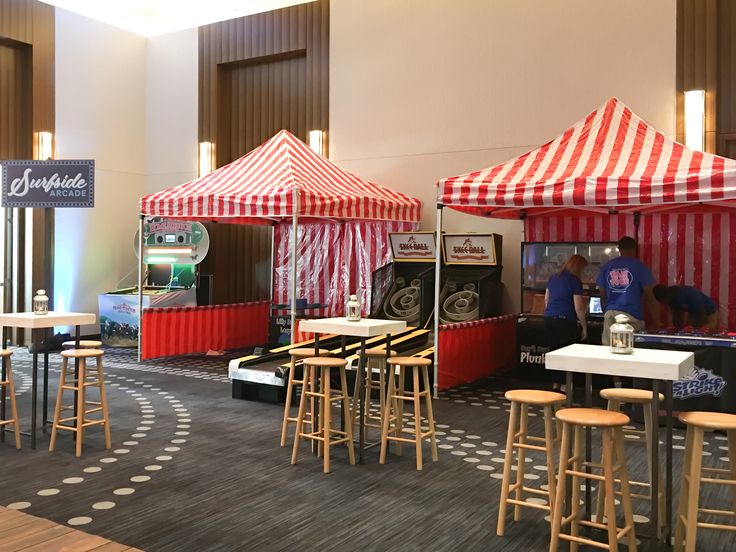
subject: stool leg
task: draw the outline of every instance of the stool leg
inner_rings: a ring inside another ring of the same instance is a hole
[[[396,420],[398,424],[398,411],[396,407],[397,403],[392,397],[395,393],[395,378],[392,372],[388,382],[387,397],[387,407],[383,415],[382,422],[381,441],[380,456],[379,460],[380,464],[385,464],[388,442],[389,429],[391,418],[391,413],[395,410],[397,418]]]
[[[397,405],[397,418],[396,435],[401,437],[403,433],[404,411],[404,398],[400,398],[396,399]],[[405,385],[406,367],[400,365],[399,370],[399,383],[398,396],[405,397]],[[396,441],[396,455],[401,456],[403,451],[402,449],[403,445],[401,441]]]
[[[548,503],[550,514],[552,513],[555,494],[556,485],[554,469],[555,469],[554,456],[554,441],[553,418],[552,406],[548,405],[543,408],[544,416],[544,433],[547,474],[548,479],[547,483],[548,487]]]
[[[509,493],[511,470],[513,459],[513,448],[519,411],[519,403],[511,401],[510,413],[506,444],[504,463],[504,469],[502,481],[500,502],[499,503],[499,511],[497,525],[497,536],[504,536],[507,504]]]
[[[57,398],[54,413],[54,417],[50,439],[49,452],[53,452],[54,450],[57,431],[61,414],[63,394],[63,388],[66,383],[68,360],[66,357],[62,357],[61,371],[60,373],[57,394]]]
[[[570,434],[570,425],[563,423],[562,429],[558,476],[556,488],[556,493],[551,521],[551,534],[549,552],[558,552],[560,530],[563,513],[563,508],[565,500],[566,484],[566,473],[569,460]]]
[[[571,503],[569,507],[572,518],[570,524],[570,536],[579,537],[580,518],[582,513],[580,502],[582,478],[573,475],[571,478]],[[573,455],[574,459],[572,469],[577,472],[581,472],[583,460],[584,430],[582,426],[574,426]],[[569,548],[570,552],[577,552],[579,545],[577,542],[571,542]]]
[[[653,472],[651,461],[652,453],[652,447],[655,446],[650,437],[654,423],[652,418],[651,403],[646,403],[642,405],[644,416],[644,424],[646,436],[646,453],[648,472],[648,480],[651,485]],[[663,491],[664,487],[664,483],[662,475],[664,470],[660,468],[659,473],[659,481],[658,512],[659,519],[657,521],[658,532],[661,536],[665,514],[664,495]],[[650,494],[652,488],[650,486]]]
[[[617,527],[615,508],[615,498],[612,443],[613,439],[612,433],[612,429],[608,428],[601,431],[602,437],[603,461],[603,474],[605,478],[604,484],[605,488],[605,508],[604,512],[608,534],[608,545],[611,552],[618,552]]]
[[[525,460],[525,448],[519,448],[517,452],[517,466],[516,479],[515,500],[522,501],[522,487],[524,482]],[[524,444],[527,435],[528,425],[528,404],[521,404],[520,426],[518,444]],[[514,505],[514,521],[521,521],[522,508],[519,504]]]
[[[76,381],[77,391],[77,399],[76,434],[76,456],[81,458],[84,432],[85,410],[85,402],[86,388],[84,384],[86,376],[86,358],[81,358],[80,360],[78,376]]]
[[[685,530],[685,522],[689,500],[690,488],[688,480],[688,475],[690,474],[692,465],[692,449],[694,434],[692,426],[688,426],[686,434],[685,449],[678,508],[675,523],[675,539],[674,546],[675,552],[683,552],[684,548]]]
[[[633,519],[633,513],[631,503],[631,496],[627,463],[625,455],[623,429],[614,427],[613,432],[615,459],[620,467],[619,477],[621,482],[621,502],[624,511],[625,527],[630,528],[627,537],[629,552],[636,552],[636,546],[635,525]]]
[[[307,388],[313,389],[313,372],[310,366],[308,370],[305,366],[302,393],[299,404],[296,423],[295,436],[292,452],[291,464],[293,465],[297,463],[300,441],[303,430],[304,417],[306,411],[307,401],[314,398],[306,392]],[[313,409],[312,414],[312,423],[314,424],[315,413]]]
[[[345,428],[347,441],[346,442],[348,450],[349,462],[351,465],[355,465],[355,458],[352,429],[349,409],[348,388],[346,378],[345,368],[341,366],[340,373],[343,402],[342,401],[343,408],[343,412],[345,423]]]
[[[598,486],[596,509],[596,521],[601,524],[602,522],[604,514],[605,492],[605,485],[599,481]],[[621,406],[620,402],[612,399],[607,400],[607,410],[612,411],[620,411]],[[651,466],[649,465],[651,456],[648,454],[647,459],[650,476],[651,478]],[[648,427],[646,423],[647,411],[646,407],[644,407],[645,427]],[[651,420],[651,409],[649,413]]]
[[[351,414],[351,424],[356,425],[359,414],[359,409],[360,401],[364,399],[359,395],[358,382],[358,372],[360,369],[360,359],[356,370],[356,375],[352,399]],[[366,385],[365,377],[363,379],[363,387],[362,392],[365,393]],[[367,367],[367,359],[364,361]]]
[[[103,364],[102,356],[96,359],[97,374],[100,396],[100,400],[104,422],[104,427],[105,445],[106,449],[111,449],[111,431],[110,426],[108,405],[106,395]]]
[[[294,381],[294,377],[296,358],[292,356],[290,366],[286,392],[284,414],[282,426],[280,446],[285,447],[286,443],[288,422],[290,411]],[[302,394],[307,390],[302,386]],[[302,370],[306,371],[306,367],[304,365]]]
[[[412,392],[414,409],[414,421],[416,457],[416,462],[417,470],[422,470],[423,466],[422,449],[422,438],[421,440],[422,427],[419,390],[419,367],[415,366],[412,367],[413,383],[413,388]]]
[[[732,430],[727,432],[728,445],[730,477],[732,480],[736,480],[736,431]],[[732,508],[735,514],[736,512],[736,486],[731,485],[732,495]]]
[[[425,389],[424,389],[426,405],[428,423],[430,434],[430,439],[432,459],[434,462],[438,461],[438,452],[436,440],[436,429],[433,414],[432,403],[431,388],[429,382],[428,371],[426,366],[422,366],[424,385]]]
[[[688,473],[689,479],[689,483],[686,519],[685,532],[685,552],[695,552],[696,549],[699,495],[704,431],[697,427],[692,427],[693,437],[691,448],[686,452],[692,455],[690,469]]]
[[[321,371],[321,377],[322,395],[321,399],[323,420],[322,418],[324,446],[323,451],[324,456],[323,460],[324,468],[324,473],[329,473],[330,469],[330,440],[332,420],[331,419],[331,402],[330,373],[328,368],[322,366]]]
[[[13,420],[13,425],[16,449],[20,449],[21,447],[19,422],[13,376],[13,371],[10,356],[5,359],[6,365],[6,370],[11,411],[11,416]],[[0,431],[4,431],[3,427]]]

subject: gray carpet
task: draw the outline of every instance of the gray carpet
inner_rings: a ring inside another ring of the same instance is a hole
[[[0,503],[64,524],[74,522],[76,528],[149,551],[311,550],[540,551],[548,549],[548,526],[539,510],[525,509],[522,523],[508,522],[505,538],[494,536],[507,420],[503,390],[516,385],[505,380],[490,380],[448,391],[434,404],[440,442],[440,462],[427,462],[422,472],[415,471],[413,447],[407,446],[403,457],[391,456],[387,465],[379,465],[377,448],[367,450],[363,466],[349,466],[344,448],[333,451],[332,473],[323,475],[320,461],[303,445],[298,465],[290,466],[290,449],[278,447],[282,406],[231,399],[225,360],[195,357],[168,359],[137,365],[129,352],[110,351],[106,358],[114,449],[105,452],[100,428],[89,430],[82,459],[74,457],[72,436],[62,433],[54,453],[47,452],[48,436],[41,434],[38,451],[31,451],[29,438],[23,438],[23,450],[16,452],[9,437],[0,447]],[[29,379],[30,357],[19,350],[14,357],[21,416],[29,420],[30,398]],[[736,534],[700,530],[698,551],[735,549]],[[726,468],[725,436],[709,435],[705,462]],[[631,444],[627,448],[634,477],[645,480],[644,445]],[[540,485],[546,481],[540,457],[533,455],[527,465],[527,484]],[[715,508],[729,503],[728,489],[709,487],[700,500]],[[634,505],[640,522],[647,521],[648,504],[638,501]],[[675,464],[680,467],[682,450],[675,449]],[[57,373],[52,372],[51,393],[54,397]],[[540,416],[534,416],[531,427],[538,432]],[[676,447],[684,444],[682,432],[677,433]],[[679,488],[679,468],[674,475]]]

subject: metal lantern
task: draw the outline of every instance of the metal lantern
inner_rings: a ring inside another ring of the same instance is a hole
[[[615,315],[615,323],[610,326],[610,349],[612,353],[625,354],[630,354],[634,352],[634,328],[628,323],[629,319],[626,315],[622,314]]]
[[[346,319],[352,322],[356,322],[361,320],[361,304],[359,300],[357,295],[350,295],[349,299],[346,305]]]
[[[33,299],[33,313],[36,315],[46,315],[48,312],[49,299],[46,295],[46,291],[42,289],[39,289]]]

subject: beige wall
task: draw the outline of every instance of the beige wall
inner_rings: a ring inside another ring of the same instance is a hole
[[[140,196],[196,177],[197,150],[197,29],[147,39],[57,8],[56,13],[56,141],[58,158],[87,158],[96,160],[95,205],[94,209],[60,209],[56,211],[55,273],[55,308],[98,313],[98,294],[137,282],[137,266],[133,246]],[[84,331],[97,334],[99,327],[88,327]]]
[[[56,13],[56,157],[92,159],[96,161],[95,207],[91,209],[57,209],[56,214],[54,308],[98,313],[97,294],[117,288],[118,281],[134,266],[133,237],[136,226],[136,204],[144,188],[146,168],[145,145],[145,38],[97,22],[57,8]],[[88,327],[82,331],[99,332],[99,327]]]
[[[617,0],[544,0],[375,0],[367,2],[332,0],[330,36],[330,158],[341,166],[425,201],[423,227],[434,230],[435,182],[440,178],[491,166],[546,142],[612,96],[617,96],[644,118],[670,137],[674,131],[675,89],[675,2],[671,0]],[[521,224],[451,213],[446,214],[446,231],[494,231],[504,234],[504,280],[509,291],[507,308],[518,309]]]

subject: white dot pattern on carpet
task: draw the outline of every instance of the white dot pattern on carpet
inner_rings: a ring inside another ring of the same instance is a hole
[[[101,464],[102,463],[113,463],[118,461],[118,459],[113,457],[107,457],[100,459]]]
[[[42,496],[53,496],[60,493],[60,489],[54,488],[50,488],[46,489],[38,490],[37,495]]]
[[[91,466],[83,469],[82,471],[86,473],[96,473],[102,470],[102,468],[98,466]]]
[[[62,480],[62,483],[67,484],[76,484],[80,483],[84,481],[84,478],[80,477],[70,477]]]
[[[142,475],[138,476],[132,476],[130,479],[131,482],[138,483],[146,482],[150,480],[151,478],[150,476]]]
[[[68,525],[75,526],[85,525],[90,523],[93,521],[91,517],[85,516],[81,516],[79,517],[75,517],[68,520],[67,523]]]
[[[157,471],[162,469],[162,466],[158,465],[148,465],[143,468],[147,471]]]
[[[8,504],[6,508],[16,510],[21,510],[29,508],[32,504],[29,502],[13,502],[15,503]]]
[[[132,488],[118,488],[113,491],[113,494],[120,496],[125,496],[133,494],[136,490]]]
[[[107,510],[111,509],[115,507],[115,503],[111,501],[100,501],[102,502],[93,503],[92,508],[96,510]]]

